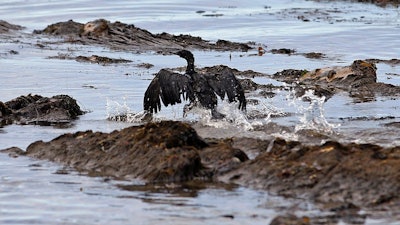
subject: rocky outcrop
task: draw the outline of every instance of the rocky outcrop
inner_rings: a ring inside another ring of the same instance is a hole
[[[0,102],[0,119],[3,125],[13,123],[24,124],[51,125],[70,122],[84,113],[76,102],[76,100],[66,95],[57,95],[49,98],[38,95],[33,95],[29,94],[29,95],[19,97],[4,103]]]
[[[313,71],[288,69],[274,74],[273,77],[278,80],[293,84],[304,89],[310,88],[315,90],[319,93],[328,97],[339,91],[344,91],[349,92],[350,96],[366,101],[373,99],[376,95],[387,96],[400,96],[400,87],[385,83],[377,82],[376,66],[372,61],[356,60],[349,66],[340,67],[340,66],[317,69],[313,70]]]
[[[375,207],[383,205],[394,205],[400,202],[398,195],[400,188],[400,176],[398,172],[400,168],[400,147],[385,148],[371,144],[343,144],[333,141],[329,141],[322,145],[308,146],[299,142],[277,139],[268,143],[266,151],[260,154],[254,159],[243,163],[239,167],[220,177],[220,180],[263,189],[284,196],[307,198],[315,202],[320,203],[330,210],[345,209],[349,207],[361,208],[366,207]]]
[[[153,34],[147,30],[136,27],[133,25],[126,24],[119,22],[112,22],[102,19],[98,19],[84,24],[68,20],[70,21],[56,23],[48,26],[45,29],[33,31],[37,34],[45,34],[65,37],[67,42],[77,42],[85,44],[98,44],[116,49],[143,51],[153,50],[157,52],[163,52],[167,54],[171,51],[184,48],[198,49],[219,50],[247,51],[252,48],[248,45],[243,43],[239,43],[222,40],[212,43],[199,37],[195,37],[188,35],[174,35],[166,33],[157,34]]]
[[[23,27],[18,25],[11,24],[3,20],[0,20],[0,34],[7,33],[12,32],[10,31],[15,31],[23,29]]]
[[[232,147],[229,143],[223,141],[207,142],[201,139],[190,125],[181,122],[167,121],[156,123],[150,123],[140,126],[134,126],[110,133],[88,131],[62,135],[49,142],[38,141],[29,145],[25,152],[14,149],[8,150],[35,158],[49,160],[73,167],[78,170],[94,175],[126,179],[141,179],[147,182],[172,182],[192,180],[197,178],[210,179],[216,174],[222,174],[235,168],[242,162],[248,159],[245,153]]]
[[[120,63],[128,63],[133,62],[130,60],[118,58],[111,58],[103,56],[94,55],[88,56],[77,56],[77,57],[66,54],[59,54],[56,56],[51,56],[47,58],[52,59],[71,60],[75,60],[79,62],[96,63],[96,64],[105,65]]]

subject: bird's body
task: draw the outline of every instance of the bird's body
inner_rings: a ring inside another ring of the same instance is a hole
[[[226,68],[216,74],[200,74],[194,71],[194,58],[191,52],[184,50],[175,53],[187,61],[187,67],[184,75],[176,73],[163,69],[159,71],[151,82],[144,95],[144,110],[149,113],[157,113],[161,108],[161,103],[160,98],[165,106],[181,103],[181,99],[189,100],[190,104],[186,105],[183,112],[185,113],[195,106],[201,106],[211,110],[213,118],[222,118],[225,116],[216,110],[217,102],[217,95],[223,100],[227,95],[229,102],[239,101],[239,109],[244,110],[246,109],[246,101],[243,89],[241,85],[232,72]]]

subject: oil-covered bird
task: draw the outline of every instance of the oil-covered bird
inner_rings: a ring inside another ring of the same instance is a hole
[[[226,116],[216,110],[217,102],[217,94],[222,100],[226,96],[229,102],[239,102],[239,109],[246,111],[246,100],[243,88],[232,72],[232,71],[226,68],[215,74],[201,74],[196,72],[194,68],[194,58],[192,53],[187,50],[181,50],[174,54],[176,54],[187,61],[187,66],[185,74],[181,74],[162,69],[159,71],[149,85],[144,95],[144,109],[148,114],[156,113],[161,110],[161,100],[165,106],[172,105],[183,102],[182,100],[189,100],[190,103],[184,106],[184,115],[194,107],[196,106],[200,106],[211,110],[212,117],[215,119],[220,119]]]

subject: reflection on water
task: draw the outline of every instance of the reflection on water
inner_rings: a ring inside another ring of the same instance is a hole
[[[48,41],[47,37],[30,37],[30,32],[56,22],[72,19],[81,23],[100,18],[134,24],[154,32],[184,33],[212,40],[224,39],[244,42],[251,41],[264,46],[267,51],[274,48],[284,48],[295,49],[298,53],[319,52],[327,56],[322,59],[308,59],[301,55],[265,54],[259,57],[256,50],[249,52],[222,52],[194,51],[197,66],[201,67],[222,64],[241,70],[251,70],[271,74],[286,69],[313,69],[328,66],[351,64],[353,60],[371,58],[385,59],[398,58],[400,50],[399,8],[380,8],[373,5],[342,2],[323,2],[287,0],[261,1],[240,1],[228,2],[201,0],[188,2],[179,0],[171,1],[160,0],[127,2],[118,0],[94,2],[84,0],[62,1],[34,1],[12,0],[0,3],[1,19],[27,27],[25,33],[13,38],[0,38],[0,101],[6,101],[29,93],[50,96],[58,94],[67,94],[75,98],[83,109],[89,112],[66,128],[11,125],[0,128],[0,149],[15,146],[25,149],[29,144],[37,140],[48,141],[66,132],[91,130],[108,132],[128,126],[132,123],[110,121],[106,118],[113,115],[142,112],[143,94],[154,74],[161,68],[172,68],[184,65],[184,61],[176,56],[165,56],[152,53],[137,54],[98,47],[64,44],[41,48],[35,45]],[[0,153],[0,223],[8,224],[25,223],[78,224],[188,224],[249,224],[267,224],[276,214],[288,211],[303,215],[314,215],[320,213],[303,201],[295,202],[245,188],[192,184],[175,187],[142,186],[130,183],[83,176],[71,170],[50,163],[22,158],[12,158]],[[214,122],[195,114],[182,118],[182,105],[163,108],[157,119],[200,120],[196,127],[202,136],[225,137],[236,135],[267,138],[271,135],[297,139],[297,132],[307,129],[319,129],[345,141],[367,142],[385,145],[400,145],[398,138],[399,128],[385,125],[400,120],[400,100],[377,96],[373,101],[360,103],[349,97],[347,93],[340,93],[325,101],[307,92],[309,101],[303,101],[292,96],[290,87],[268,78],[254,78],[256,83],[284,86],[283,90],[276,90],[276,96],[263,98],[249,92],[247,96],[258,101],[258,105],[249,104],[247,116],[235,111],[235,106],[221,102],[219,109],[229,116],[229,121]],[[131,63],[106,66],[82,63],[71,60],[48,59],[59,54],[80,55],[96,55],[133,60]],[[377,65],[378,82],[400,85],[400,66],[381,63]],[[276,132],[271,124],[287,127],[284,132]],[[142,63],[150,63],[155,66],[147,70],[137,66]],[[383,221],[376,221],[366,218],[366,224],[378,224]],[[13,50],[18,54],[8,54]]]

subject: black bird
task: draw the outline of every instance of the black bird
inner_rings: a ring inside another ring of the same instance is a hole
[[[146,91],[144,97],[144,110],[148,113],[157,113],[161,108],[161,103],[160,98],[165,106],[181,103],[181,99],[189,100],[190,104],[184,106],[184,115],[195,106],[199,105],[207,109],[211,109],[212,117],[219,120],[225,116],[216,110],[217,102],[217,95],[222,99],[224,99],[226,94],[229,102],[239,101],[239,109],[246,111],[246,101],[243,89],[240,83],[228,67],[215,74],[199,74],[194,69],[194,58],[192,53],[186,50],[182,50],[174,53],[187,60],[187,67],[184,75],[163,69],[159,71],[151,82]]]

